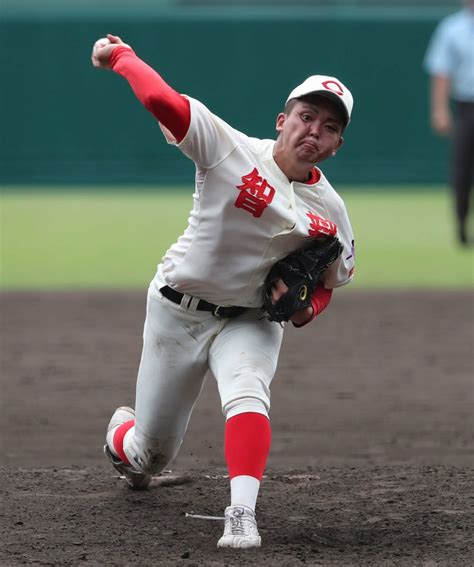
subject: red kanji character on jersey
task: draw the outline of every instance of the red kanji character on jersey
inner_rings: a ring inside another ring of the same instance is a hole
[[[333,222],[323,218],[314,213],[310,211],[305,214],[310,218],[310,225],[308,232],[309,236],[335,236],[337,232],[337,225]]]
[[[234,204],[237,208],[241,208],[252,214],[256,218],[260,217],[265,209],[272,201],[276,190],[268,184],[267,180],[260,176],[256,167],[249,174],[242,176],[242,185],[235,187],[241,191]]]

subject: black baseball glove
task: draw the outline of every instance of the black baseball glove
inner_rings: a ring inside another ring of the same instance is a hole
[[[263,309],[268,319],[277,322],[288,321],[295,312],[311,306],[311,298],[322,273],[341,255],[343,247],[337,237],[333,236],[315,238],[309,245],[293,252],[275,264],[270,270],[265,280],[264,287],[264,304]],[[280,278],[289,289],[274,305],[272,302],[272,291]]]

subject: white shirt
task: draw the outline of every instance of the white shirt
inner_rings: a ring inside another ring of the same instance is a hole
[[[274,141],[251,138],[233,128],[196,100],[189,98],[191,109],[191,121],[186,137],[176,146],[196,164],[196,183],[193,206],[185,232],[166,253],[158,270],[157,283],[163,282],[183,293],[197,297],[219,305],[237,305],[247,307],[260,307],[263,302],[263,282],[272,265],[292,251],[307,244],[311,237],[327,233],[328,221],[337,224],[337,235],[344,247],[342,255],[324,274],[322,279],[326,288],[340,287],[352,280],[354,265],[354,241],[351,227],[343,201],[322,173],[318,182],[312,185],[289,181],[273,159]],[[163,131],[169,143],[176,143],[172,135],[162,126]]]

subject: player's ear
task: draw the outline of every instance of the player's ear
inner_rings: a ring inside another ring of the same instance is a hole
[[[339,149],[340,149],[344,142],[344,138],[341,136],[339,139],[337,146],[333,151],[332,154],[334,157]]]
[[[285,121],[286,117],[286,115],[282,112],[278,114],[276,120],[276,131],[281,132],[283,129],[283,125]]]

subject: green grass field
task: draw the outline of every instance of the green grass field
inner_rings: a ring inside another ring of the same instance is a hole
[[[114,192],[91,188],[59,191],[20,190],[13,188],[4,188],[1,197],[0,284],[3,289],[113,288],[144,288],[153,276],[157,265],[166,250],[184,230],[192,201],[192,189],[124,190]],[[461,249],[455,241],[450,197],[445,190],[430,190],[426,187],[380,188],[376,191],[344,186],[340,191],[348,207],[356,239],[357,271],[352,288],[472,288],[474,283],[474,248]]]

